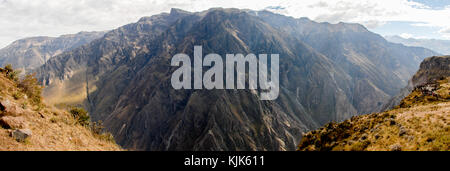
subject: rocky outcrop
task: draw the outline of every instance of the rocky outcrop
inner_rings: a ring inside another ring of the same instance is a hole
[[[28,129],[17,129],[13,131],[12,130],[11,135],[16,141],[21,142],[25,142],[26,139],[32,136],[32,131]]]
[[[0,101],[0,109],[1,111],[0,116],[19,116],[24,114],[29,111],[27,111],[20,107],[20,105],[13,102],[7,99],[5,100]]]
[[[0,126],[6,129],[20,129],[26,127],[26,124],[23,118],[21,117],[3,116],[4,117],[0,117]]]

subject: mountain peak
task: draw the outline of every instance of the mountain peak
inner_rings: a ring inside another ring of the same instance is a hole
[[[191,12],[176,8],[171,8],[170,15],[183,15],[192,14]]]

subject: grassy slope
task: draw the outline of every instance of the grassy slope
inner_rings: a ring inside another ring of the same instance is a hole
[[[358,116],[338,124],[334,123],[330,123],[318,130],[310,132],[304,135],[302,140],[298,147],[299,151],[327,151],[331,150],[336,151],[395,151],[399,150],[404,151],[450,151],[450,77],[443,80],[438,81],[439,85],[438,90],[435,91],[437,97],[425,94],[421,91],[416,89],[407,97],[402,101],[401,105],[392,110],[382,113]]]
[[[94,133],[88,128],[77,124],[74,118],[68,112],[49,107],[43,104],[39,105],[32,105],[29,99],[22,95],[23,93],[17,86],[16,82],[12,81],[5,77],[5,73],[0,73],[0,100],[3,101],[8,100],[24,109],[23,113],[16,117],[24,121],[24,128],[32,130],[32,136],[28,138],[25,142],[18,142],[10,136],[11,129],[7,129],[0,127],[0,151],[26,151],[33,150],[46,151],[51,150],[64,151],[83,150],[81,151],[92,150],[110,151],[113,150],[122,150],[119,146],[112,141],[100,135]],[[5,114],[0,111],[0,116]]]

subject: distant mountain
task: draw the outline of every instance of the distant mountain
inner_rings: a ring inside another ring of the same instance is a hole
[[[47,101],[58,105],[81,104],[87,107],[95,120],[104,120],[107,128],[115,135],[117,142],[125,148],[139,150],[294,150],[303,132],[314,129],[330,121],[340,121],[356,115],[378,110],[384,102],[397,93],[403,87],[425,57],[435,55],[432,51],[422,48],[408,47],[388,42],[380,36],[357,24],[339,24],[317,23],[304,18],[296,19],[267,12],[217,8],[195,13],[174,9],[170,12],[143,18],[136,23],[129,24],[106,33],[104,37],[93,41],[87,45],[52,58],[43,66],[36,70],[40,79],[47,87],[44,92]],[[186,53],[192,57],[194,45],[203,45],[203,54],[218,53],[223,57],[228,53],[280,54],[280,97],[274,101],[260,101],[258,95],[248,90],[175,90],[171,87],[170,78],[176,68],[170,66],[171,57],[178,53]]]
[[[330,123],[319,129],[305,134],[299,146],[298,150],[307,151],[373,151],[446,151],[450,150],[449,128],[450,120],[450,56],[439,56],[425,59],[421,65],[419,70],[411,80],[413,86],[407,96],[403,96],[398,106],[394,109],[385,111],[381,113],[360,116],[354,117],[341,123]]]
[[[61,54],[64,52],[72,50],[103,36],[104,32],[80,32],[80,33],[68,35],[64,35],[59,37],[35,37],[22,39],[16,41],[4,48],[0,50],[0,66],[4,66],[7,64],[12,64],[14,68],[19,68],[23,70],[31,70],[41,66],[49,59],[54,56]]]
[[[296,19],[264,11],[253,13],[262,19],[276,29],[302,41],[329,58],[335,65],[341,67],[351,78],[349,90],[344,90],[351,101],[352,105],[359,114],[366,113],[370,113],[379,109],[384,101],[391,96],[397,94],[398,90],[407,84],[408,80],[417,70],[420,63],[425,57],[439,54],[427,49],[418,47],[406,47],[402,45],[390,43],[380,36],[367,30],[364,26],[357,24],[337,23],[339,24],[318,23],[305,18]],[[321,111],[313,111],[313,113],[328,113]],[[322,108],[320,105],[316,107]],[[325,117],[326,120],[330,117]],[[320,122],[324,124],[327,122]]]
[[[430,49],[437,52],[445,55],[449,55],[450,53],[450,40],[427,39],[418,39],[410,38],[406,39],[399,36],[388,36],[384,37],[389,41],[395,43],[400,43],[406,46],[411,46],[422,47]]]

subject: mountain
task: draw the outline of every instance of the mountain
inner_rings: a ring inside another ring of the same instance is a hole
[[[450,129],[449,125],[450,113],[450,56],[427,58],[421,65],[420,70],[416,73],[412,79],[414,86],[413,91],[406,97],[401,102],[395,109],[376,114],[357,116],[338,124],[331,123],[317,130],[305,134],[299,146],[298,150],[311,151],[327,151],[332,150],[339,151],[343,150],[362,151],[401,151],[446,151],[450,150]]]
[[[394,43],[398,43],[402,44],[406,46],[411,46],[422,47],[427,48],[439,53],[447,55],[450,54],[450,40],[427,39],[418,39],[410,38],[406,39],[399,36],[388,36],[384,37],[389,41]]]
[[[104,32],[80,32],[80,33],[68,35],[64,35],[59,37],[36,37],[21,39],[16,41],[4,48],[0,50],[0,66],[4,66],[8,64],[12,64],[14,68],[19,68],[23,70],[28,71],[39,67],[45,63],[49,59],[64,52],[72,50],[103,36]]]
[[[335,65],[340,66],[352,78],[350,90],[344,90],[347,94],[358,113],[369,113],[381,108],[383,102],[391,96],[397,94],[399,90],[407,84],[408,80],[417,70],[420,63],[425,57],[439,54],[427,49],[418,47],[406,47],[402,45],[390,43],[380,36],[369,31],[361,25],[357,24],[337,23],[339,24],[318,23],[305,18],[296,19],[275,14],[266,11],[262,11],[255,14],[277,29],[299,39],[326,56],[335,63]],[[325,120],[322,124],[328,123]]]
[[[76,104],[82,104],[87,108],[95,120],[103,120],[107,129],[114,134],[117,142],[127,149],[140,150],[294,150],[303,132],[316,128],[330,121],[340,121],[362,113],[380,108],[382,104],[402,88],[424,57],[434,55],[430,50],[389,43],[380,36],[370,32],[361,25],[340,23],[336,25],[325,23],[317,23],[304,18],[296,19],[263,11],[258,12],[245,10],[216,8],[195,13],[174,9],[170,12],[143,18],[136,23],[129,24],[106,33],[105,36],[77,49],[54,57],[36,71],[40,80],[47,86],[44,92],[47,102],[60,106]],[[171,87],[170,77],[177,67],[170,67],[171,57],[178,53],[186,53],[192,58],[195,45],[203,46],[203,54],[216,53],[222,56],[229,53],[280,54],[280,97],[274,101],[260,101],[257,93],[247,90],[176,90]]]
[[[111,151],[122,150],[108,134],[99,132],[102,127],[95,127],[97,132],[93,131],[93,127],[89,127],[79,124],[78,119],[73,116],[73,113],[47,106],[46,104],[41,102],[40,88],[36,79],[29,76],[19,80],[11,67],[0,68],[0,151],[86,151],[90,150],[101,151]]]

